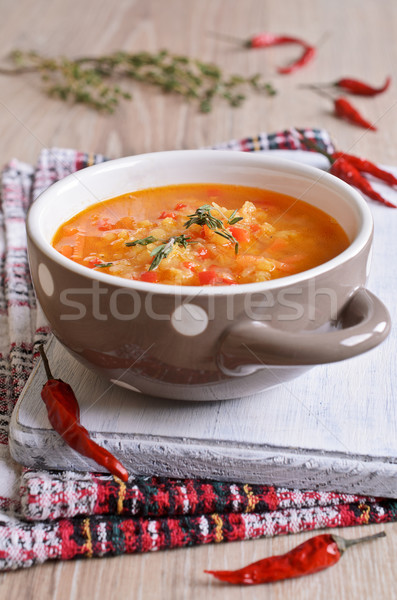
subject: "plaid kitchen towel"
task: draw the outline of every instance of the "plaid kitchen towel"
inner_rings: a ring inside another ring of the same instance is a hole
[[[0,233],[1,270],[0,301],[0,569],[7,570],[30,566],[52,559],[103,556],[149,551],[217,542],[239,540],[331,527],[397,521],[397,501],[326,492],[291,490],[258,485],[149,477],[132,478],[125,484],[111,476],[70,472],[44,472],[24,469],[12,461],[8,448],[8,428],[12,411],[38,355],[37,349],[50,333],[36,301],[30,278],[26,252],[25,219],[29,204],[52,183],[79,169],[104,160],[100,155],[89,155],[72,150],[54,149],[42,151],[36,168],[13,159],[4,169],[1,186]],[[216,146],[223,149],[246,151],[277,149],[301,149],[299,135],[295,129],[269,135],[265,134]],[[321,130],[305,130],[305,134],[330,153],[334,149],[328,134]]]

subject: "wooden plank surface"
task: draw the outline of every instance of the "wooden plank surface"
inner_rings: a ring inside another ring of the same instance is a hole
[[[369,375],[382,365],[396,385],[393,373],[396,339],[393,333],[389,340],[373,353],[344,363],[318,367],[295,380],[260,394],[229,401],[193,403],[154,398],[126,390],[99,378],[79,363],[53,337],[46,350],[54,376],[68,382],[75,391],[79,400],[83,424],[98,443],[117,456],[132,475],[147,475],[204,478],[259,484],[269,482],[278,486],[302,489],[315,489],[397,498],[397,405],[386,381],[377,382]],[[97,470],[97,464],[68,447],[51,427],[40,394],[45,376],[44,367],[40,362],[35,368],[14,411],[10,428],[10,448],[12,456],[17,462],[34,469],[57,469]],[[361,383],[353,388],[352,381]],[[368,436],[369,423],[372,435]]]
[[[210,115],[202,115],[182,101],[148,89],[134,88],[134,103],[124,102],[114,116],[98,115],[81,106],[70,107],[43,96],[33,75],[20,79],[8,77],[0,80],[1,163],[5,163],[12,156],[34,163],[41,148],[55,145],[105,153],[111,157],[148,151],[206,146],[220,141],[293,126],[321,126],[328,129],[341,148],[386,164],[397,164],[396,88],[372,100],[358,99],[354,103],[372,120],[378,119],[378,133],[368,133],[337,120],[331,115],[329,102],[297,87],[300,82],[331,81],[343,75],[361,76],[379,85],[389,73],[397,82],[397,4],[391,0],[349,0],[343,3],[326,0],[178,0],[121,0],[116,3],[30,0],[1,0],[3,25],[0,43],[0,56],[5,56],[12,48],[33,49],[52,55],[63,53],[73,56],[103,53],[122,48],[131,51],[166,47],[173,51],[216,61],[228,72],[254,73],[260,71],[271,79],[280,92],[273,100],[252,96],[241,109],[232,109],[219,102]],[[301,534],[294,536],[134,556],[65,563],[51,563],[22,572],[0,575],[0,597],[15,599],[140,598],[200,599],[225,597],[225,588],[202,573],[208,567],[233,568],[270,554],[284,552],[311,535]],[[226,590],[230,599],[283,598],[307,599],[397,599],[396,584],[397,525],[387,525],[387,538],[370,545],[354,548],[333,569],[306,579],[247,589],[235,588]],[[262,51],[245,51],[207,37],[206,32],[214,29],[244,38],[261,30],[299,35],[312,42],[322,42],[317,61],[292,77],[274,76],[276,65],[295,57],[296,48],[288,47]],[[339,531],[350,536],[363,534],[363,529]],[[384,527],[369,526],[364,533],[374,532]],[[378,374],[380,380],[388,376],[382,369]]]

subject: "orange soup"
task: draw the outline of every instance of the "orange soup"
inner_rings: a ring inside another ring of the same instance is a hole
[[[194,285],[225,285],[261,282],[301,272],[328,261],[346,249],[349,243],[346,233],[336,221],[324,212],[300,200],[271,191],[235,185],[187,184],[137,191],[95,204],[75,216],[59,228],[53,239],[53,246],[66,257],[88,268],[129,279],[165,284]]]

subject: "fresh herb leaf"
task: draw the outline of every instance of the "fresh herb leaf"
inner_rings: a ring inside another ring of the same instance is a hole
[[[161,261],[167,257],[171,252],[173,248],[174,242],[174,238],[172,238],[166,243],[161,245],[156,248],[151,252],[151,256],[155,256],[154,257],[150,265],[148,270],[151,271],[157,268]]]
[[[105,263],[97,264],[94,266],[97,268],[106,268],[111,266],[114,264],[111,262],[107,262],[109,263]]]
[[[231,237],[232,238],[233,237],[231,233],[229,233],[222,231],[215,231],[214,233],[228,240],[228,241],[232,241]]]
[[[185,248],[186,249],[189,244],[194,244],[198,242],[191,240],[191,238],[185,234],[182,234],[174,238],[175,239],[175,243]]]
[[[233,212],[228,219],[228,221],[227,221],[229,225],[233,225],[238,222],[244,219],[242,218],[244,217],[238,217],[234,216],[237,214],[237,209],[233,211]]]
[[[148,245],[157,241],[157,240],[158,239],[153,236],[147,236],[149,237],[139,239],[129,242],[128,242],[124,245],[131,247],[138,245],[144,246]]]
[[[149,267],[149,271],[153,270],[158,267],[161,261],[167,257],[172,251],[175,245],[176,244],[186,248],[190,244],[198,243],[190,240],[192,239],[184,234],[181,235],[169,238],[167,241],[152,250],[150,254],[154,257]]]
[[[233,225],[242,220],[243,220],[243,217],[237,217],[231,220],[229,218],[228,223],[228,224]]]

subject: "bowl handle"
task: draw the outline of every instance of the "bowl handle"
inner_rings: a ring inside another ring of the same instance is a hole
[[[387,337],[391,327],[391,320],[388,310],[376,296],[364,288],[359,288],[350,299],[335,324],[326,331],[322,330],[297,332],[290,332],[277,329],[265,322],[247,319],[239,322],[231,327],[220,341],[220,345],[217,357],[220,369],[229,375],[246,375],[254,365],[295,366],[314,365],[340,361],[358,355],[375,347]]]

